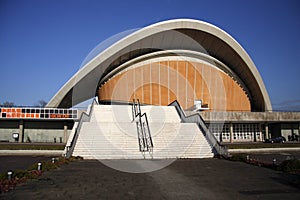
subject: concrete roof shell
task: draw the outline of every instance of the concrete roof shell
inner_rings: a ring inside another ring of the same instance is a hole
[[[104,50],[87,63],[70,79],[66,83],[55,95],[46,106],[51,107],[71,107],[95,96],[98,88],[98,84],[101,78],[118,66],[132,59],[145,54],[160,50],[165,50],[180,49],[201,51],[213,57],[226,65],[239,76],[246,86],[251,96],[251,106],[253,111],[272,111],[270,99],[262,79],[255,65],[250,57],[239,43],[232,37],[224,31],[213,25],[202,21],[190,19],[175,19],[157,23],[138,30],[121,39]],[[190,42],[184,43],[177,42],[180,40],[186,40],[187,37],[201,45],[201,49]]]

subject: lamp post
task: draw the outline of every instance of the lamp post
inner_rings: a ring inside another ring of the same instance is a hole
[[[38,169],[36,170],[41,171],[42,165],[43,164],[39,162],[38,165]]]
[[[10,181],[12,178],[12,174],[13,172],[12,171],[8,171],[7,176],[8,174],[8,180]]]

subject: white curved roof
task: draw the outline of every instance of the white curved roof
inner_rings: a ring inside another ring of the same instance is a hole
[[[202,21],[190,19],[175,19],[157,23],[138,30],[123,38],[101,52],[90,61],[83,66],[55,95],[46,106],[51,107],[70,107],[77,104],[94,97],[97,91],[99,81],[116,67],[130,60],[142,55],[153,52],[163,50],[181,49],[197,51],[208,54],[225,64],[243,80],[251,96],[251,106],[253,111],[272,111],[270,99],[262,79],[255,65],[250,57],[238,42],[223,30],[211,24]]]

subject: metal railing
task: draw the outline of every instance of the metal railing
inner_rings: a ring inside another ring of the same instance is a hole
[[[141,114],[141,110],[139,100],[135,101],[135,99],[133,100],[132,111],[133,118],[132,122],[136,121],[137,133],[138,135],[139,151],[143,153],[147,152],[151,153],[150,154],[152,158],[153,152],[153,143],[152,139],[149,125],[146,113]],[[143,154],[143,155],[145,159],[145,154]]]
[[[212,147],[215,154],[226,157],[228,157],[228,151],[226,147],[226,146],[220,144],[213,134],[209,130],[201,116],[198,114],[197,113],[189,116],[186,116],[183,110],[177,100],[176,100],[169,104],[169,106],[175,106],[176,109],[183,123],[196,123],[201,131],[205,134],[204,135]]]
[[[94,99],[92,103],[90,108],[85,112],[82,113],[73,137],[69,145],[67,143],[65,157],[68,158],[70,158],[72,155],[75,147],[76,141],[77,143],[78,136],[82,126],[83,122],[89,122],[90,120],[94,105],[99,103]]]

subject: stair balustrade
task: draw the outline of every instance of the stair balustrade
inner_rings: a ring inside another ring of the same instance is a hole
[[[219,142],[215,137],[210,131],[206,125],[200,114],[197,113],[189,116],[186,116],[183,110],[177,100],[176,100],[169,104],[169,106],[175,106],[176,109],[183,123],[195,123],[197,124],[199,129],[204,133],[204,135],[212,147],[215,152],[216,155],[225,156],[223,157],[228,157],[228,151],[226,147],[226,146],[223,145],[219,143]]]
[[[137,102],[134,98],[132,108],[133,119],[132,122],[136,122],[138,138],[139,150],[141,153],[149,152],[152,158],[153,152],[153,144],[151,134],[147,117],[147,114],[145,113],[142,114],[141,112],[140,103],[138,99],[137,98]],[[143,153],[144,158],[145,158],[145,155]]]
[[[85,112],[82,113],[78,124],[76,128],[75,132],[71,141],[69,145],[66,146],[66,151],[65,156],[66,158],[70,158],[71,157],[74,150],[75,145],[78,138],[79,133],[82,126],[83,122],[89,122],[90,120],[91,115],[93,110],[94,105],[97,104],[98,104],[96,100],[97,99],[93,99],[93,101],[91,105],[90,109],[88,109],[87,113]]]

